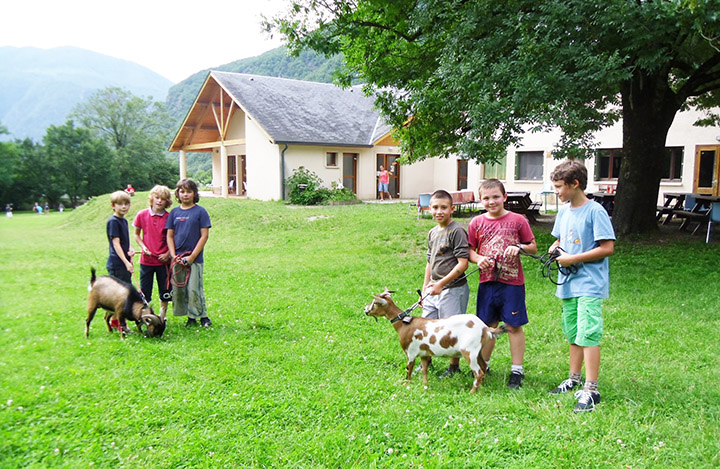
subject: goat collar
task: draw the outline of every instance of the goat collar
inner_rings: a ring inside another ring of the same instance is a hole
[[[392,324],[398,321],[402,320],[410,314],[413,308],[412,309],[406,310],[404,311],[394,318],[390,320],[391,324]]]

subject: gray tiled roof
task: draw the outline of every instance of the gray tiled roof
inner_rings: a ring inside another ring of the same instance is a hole
[[[379,112],[373,109],[373,99],[365,96],[359,86],[345,89],[329,84],[218,71],[211,71],[211,75],[235,100],[271,137],[277,143],[295,143],[352,146],[369,146],[374,141],[389,131],[390,127],[382,122]]]

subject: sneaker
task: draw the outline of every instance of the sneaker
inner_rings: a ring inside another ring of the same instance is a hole
[[[455,366],[450,366],[448,369],[439,376],[439,379],[443,379],[451,377],[460,371],[459,367]]]
[[[200,319],[200,326],[203,327],[210,327],[212,324],[212,322],[209,317],[204,317]]]
[[[413,376],[420,375],[422,374],[422,364],[420,363],[416,363],[412,373]],[[431,360],[428,366],[428,372],[434,368],[432,360]]]
[[[595,404],[599,403],[601,398],[599,392],[594,392],[583,389],[575,393],[575,397],[578,401],[575,406],[573,410],[575,413],[586,412],[591,412],[595,409]]]
[[[186,327],[195,327],[197,326],[197,322],[196,319],[192,318],[190,318],[187,320]]]
[[[510,375],[508,383],[508,388],[513,389],[518,389],[522,386],[522,382],[524,378],[524,374],[522,373],[516,372],[512,372]]]
[[[554,389],[549,392],[552,394],[558,394],[565,393],[583,384],[581,381],[576,381],[569,379],[565,379],[560,385]]]

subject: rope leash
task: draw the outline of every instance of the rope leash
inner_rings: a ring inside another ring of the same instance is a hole
[[[168,283],[167,288],[169,289],[171,283],[172,286],[181,288],[188,285],[191,270],[191,266],[185,259],[185,257],[193,253],[188,251],[176,256],[172,260],[170,266],[170,271],[171,275],[168,276]],[[180,266],[176,276],[175,270],[175,266]],[[179,276],[179,280],[175,278]]]
[[[420,297],[419,300],[391,321],[391,323],[401,320],[406,317],[415,309],[420,306],[425,298],[431,294],[428,291],[424,296],[419,288],[417,292]],[[478,271],[479,271],[479,266],[473,270],[467,273],[462,276],[455,279],[447,285],[443,287],[442,291],[452,287],[455,284],[467,278],[471,275]]]
[[[520,254],[533,258],[541,262],[541,270],[542,276],[548,278],[554,285],[563,285],[569,280],[569,276],[578,272],[579,265],[573,265],[566,267],[561,266],[557,260],[565,250],[558,246],[552,251],[539,256],[526,252],[519,244],[518,246]],[[554,276],[555,278],[559,278],[559,274],[565,275],[565,280],[561,282],[556,281],[553,277],[553,272],[557,272]]]

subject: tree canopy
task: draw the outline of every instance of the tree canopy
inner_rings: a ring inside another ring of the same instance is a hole
[[[51,126],[47,129],[42,145],[29,140],[0,143],[0,196],[3,203],[12,203],[18,206],[47,201],[53,208],[65,195],[74,206],[89,197],[125,188],[129,182],[138,190],[146,190],[157,184],[173,185],[177,177],[177,166],[166,150],[169,141],[172,123],[165,112],[163,104],[138,97],[125,90],[117,88],[106,88],[97,92],[76,108],[72,115],[76,120],[69,120],[63,125]],[[0,134],[5,129],[0,125]]]
[[[406,159],[413,161],[435,156],[460,155],[485,163],[499,158],[527,132],[559,128],[564,132],[554,153],[558,157],[590,157],[593,132],[623,118],[623,157],[613,222],[620,233],[639,232],[655,229],[655,208],[665,157],[665,139],[676,112],[687,107],[711,108],[717,105],[720,81],[720,0],[516,0],[505,2],[486,0],[295,0],[286,14],[265,21],[266,28],[280,32],[294,51],[309,48],[330,55],[342,52],[345,61],[341,85],[359,77],[368,93],[376,94],[378,107],[398,133]]]

